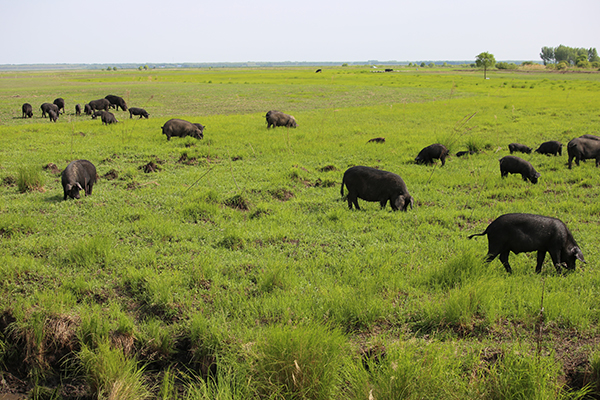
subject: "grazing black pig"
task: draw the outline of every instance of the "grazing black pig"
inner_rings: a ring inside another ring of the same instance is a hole
[[[340,192],[343,197],[344,193],[344,185],[346,185],[348,192],[347,198],[349,209],[352,209],[353,203],[357,210],[360,210],[357,199],[360,198],[366,201],[378,201],[383,209],[389,200],[392,210],[396,211],[399,209],[403,211],[407,211],[408,206],[413,207],[413,199],[410,195],[404,182],[399,175],[369,167],[363,166],[356,166],[350,168],[344,173]]]
[[[500,169],[502,178],[506,177],[510,173],[516,173],[520,174],[525,181],[529,180],[531,183],[536,184],[541,174],[537,172],[531,164],[527,161],[515,156],[505,156],[499,160],[500,162]]]
[[[517,143],[510,143],[508,146],[509,150],[511,154],[514,152],[520,152],[524,153],[529,154],[533,151],[532,150],[531,148],[525,145]]]
[[[80,116],[81,114],[81,106],[80,104],[76,104],[75,107],[75,112],[76,116]]]
[[[57,121],[59,114],[52,109],[49,109],[47,112],[48,116],[50,120],[50,121],[55,122]]]
[[[61,109],[64,114],[65,108],[65,102],[63,98],[58,98],[53,101],[53,102],[58,108],[59,114]]]
[[[111,106],[111,107],[115,108],[116,107],[117,112],[119,108],[119,107],[124,111],[125,111],[129,110],[124,99],[118,96],[114,95],[108,95],[104,98],[106,99],[110,102]]]
[[[440,159],[442,166],[446,165],[445,164],[445,160],[449,152],[445,146],[441,144],[433,144],[428,146],[421,150],[415,159],[416,164],[432,164],[434,159]]]
[[[30,118],[33,116],[32,105],[28,103],[24,103],[22,106],[22,118]]]
[[[197,139],[203,139],[203,130],[198,125],[184,120],[178,119],[170,119],[161,127],[162,133],[166,135],[168,142],[172,136],[178,137],[182,137],[191,136]]]
[[[549,252],[557,272],[561,273],[561,264],[566,264],[567,269],[575,270],[575,259],[585,262],[581,251],[567,227],[561,220],[546,216],[518,213],[501,215],[489,225],[483,233],[470,235],[469,239],[475,236],[487,235],[489,247],[486,261],[490,262],[499,255],[500,260],[508,273],[512,273],[508,258],[511,251],[516,254],[520,253],[537,251],[537,258],[536,273],[540,273],[546,252]]]
[[[130,117],[131,119],[133,115],[139,116],[140,120],[143,116],[144,117],[147,119],[149,118],[149,114],[145,110],[141,108],[132,107],[128,109],[130,114]]]
[[[61,178],[64,194],[64,201],[69,197],[76,199],[80,199],[79,191],[84,190],[86,196],[92,194],[92,188],[97,179],[96,168],[90,161],[84,160],[75,160],[68,165],[62,173]]]
[[[101,110],[108,111],[109,108],[111,103],[107,99],[103,98],[104,99],[93,100],[88,103],[90,107],[91,111]]]
[[[101,117],[102,123],[106,125],[116,123],[118,122],[113,114],[110,112],[102,110],[98,110],[100,111],[95,111],[92,116],[93,119],[95,119],[99,116]]]
[[[296,120],[293,116],[274,110],[269,110],[265,116],[267,124],[267,128],[274,127],[282,126],[296,128],[297,126]]]
[[[557,155],[562,156],[562,145],[560,142],[556,141],[549,141],[542,143],[535,151],[536,153],[548,155],[552,155],[557,156]]]
[[[110,112],[104,112],[101,116],[102,123],[106,125],[111,124],[119,122],[118,121],[114,115]]]
[[[43,103],[40,107],[40,108],[42,112],[42,117],[46,118],[46,114],[47,114],[49,110],[53,110],[58,116],[59,110],[58,112],[58,107],[54,104],[47,103]]]
[[[89,103],[84,105],[84,113],[89,116],[93,114],[93,111]]]
[[[588,136],[592,135],[583,135],[589,137],[580,137],[572,139],[567,145],[568,159],[568,168],[571,169],[572,165],[573,158],[578,167],[580,160],[592,159],[596,159],[596,166],[600,165],[600,140]]]

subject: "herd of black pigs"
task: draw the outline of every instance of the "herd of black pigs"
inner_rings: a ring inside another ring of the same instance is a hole
[[[537,252],[536,273],[540,272],[547,251],[558,273],[562,271],[562,265],[571,270],[575,269],[575,259],[585,262],[582,252],[566,225],[558,219],[546,216],[521,213],[500,215],[483,232],[468,237],[488,235],[488,250],[486,261],[490,262],[498,256],[508,273],[512,272],[508,259],[510,253]],[[364,166],[354,166],[344,172],[340,194],[344,197],[344,186],[348,189],[347,200],[349,209],[355,208],[359,210],[358,199],[379,203],[383,209],[389,200],[392,211],[412,209],[414,201],[401,177],[394,173]],[[64,201],[68,198],[79,199],[81,190],[89,196],[97,179],[96,168],[89,160],[74,160],[60,174],[64,193]],[[104,98],[86,103],[83,112],[94,119],[100,117],[104,125],[118,123],[110,108],[129,111],[131,117],[150,118],[145,109],[134,107],[129,108],[122,97],[109,95]],[[581,160],[595,159],[597,167],[600,163],[600,136],[584,135],[570,141],[567,146],[568,168],[571,169],[573,159],[578,167]],[[524,180],[536,184],[541,175],[527,160],[511,155],[499,159],[502,179],[510,174],[520,174]],[[171,119],[162,126],[162,132],[167,138],[191,136],[197,139],[203,139],[204,125],[179,119]],[[443,167],[449,152],[444,145],[435,143],[422,149],[414,160],[418,164],[430,164],[439,159]],[[296,129],[297,123],[294,117],[276,110],[271,110],[265,115],[267,128],[282,126]],[[66,104],[62,98],[58,98],[52,103],[41,104],[42,117],[47,117],[55,123]],[[562,144],[557,141],[549,141],[541,144],[535,151],[540,154],[562,156]],[[517,143],[507,145],[511,154],[518,152],[530,154],[533,148]],[[22,107],[23,118],[32,118],[33,112],[31,104],[25,103]],[[456,157],[474,154],[473,150],[457,152]],[[385,143],[385,138],[374,138],[369,143]],[[81,105],[77,104],[74,111],[77,116],[81,115]]]

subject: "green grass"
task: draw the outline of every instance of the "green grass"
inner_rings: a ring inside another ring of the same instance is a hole
[[[537,186],[525,182],[518,176],[500,177],[498,162],[512,141],[534,146],[548,140],[568,141],[585,133],[598,134],[600,75],[593,73],[491,72],[487,81],[476,71],[402,69],[394,73],[376,74],[365,68],[332,68],[315,75],[312,68],[167,70],[102,72],[3,73],[0,94],[0,313],[0,360],[7,371],[39,388],[65,394],[65,377],[93,396],[208,399],[253,398],[468,398],[577,398],[597,390],[599,308],[598,239],[598,171],[590,161],[568,171],[565,156],[522,155],[542,174]],[[486,238],[467,239],[507,212],[527,212],[559,217],[569,226],[587,261],[572,273],[557,275],[548,256],[540,276],[534,273],[535,253],[509,256],[514,273],[508,276],[498,260],[485,264]],[[350,211],[339,195],[342,173],[353,164],[376,167],[401,174],[416,202],[406,214],[359,200],[361,211]],[[59,174],[47,167],[51,162],[61,170],[75,158],[93,161],[100,177],[91,196],[64,201]],[[109,94],[123,95],[129,105],[147,109],[149,120],[129,119],[127,112],[115,111],[119,124],[109,126],[73,113],[75,103],[82,104]],[[464,158],[450,157],[444,167],[415,165],[414,156],[431,143],[444,143],[451,151],[474,150],[478,153]],[[168,143],[160,127],[173,116],[206,125],[204,140],[172,138]],[[299,128],[266,129],[264,113],[273,108],[295,115]],[[55,124],[41,118],[39,104],[63,96],[68,111]],[[32,120],[19,118],[24,101],[35,106]],[[36,182],[33,190],[19,190],[20,182]],[[143,172],[149,161],[160,167],[154,173]],[[366,144],[373,137],[386,137],[385,144]],[[69,368],[56,358],[72,360]]]

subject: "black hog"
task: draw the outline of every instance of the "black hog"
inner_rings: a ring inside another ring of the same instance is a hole
[[[58,108],[59,114],[62,109],[63,114],[64,112],[65,102],[63,98],[58,98],[53,101],[53,102]]]
[[[92,194],[92,189],[97,179],[96,168],[90,161],[84,160],[71,161],[62,173],[61,178],[64,194],[64,201],[69,197],[76,199],[80,199],[79,191],[84,190],[86,196]]]
[[[84,105],[84,113],[89,116],[93,114],[93,111],[89,103]]]
[[[399,175],[369,167],[363,166],[356,166],[350,168],[344,173],[340,193],[344,197],[344,185],[346,185],[348,192],[347,198],[349,210],[354,205],[357,210],[361,210],[358,204],[358,198],[370,202],[378,201],[383,209],[389,200],[392,210],[396,211],[399,209],[406,212],[409,205],[412,209],[413,203],[413,199],[410,195],[404,182]]]
[[[434,159],[440,159],[442,166],[446,165],[445,164],[445,160],[449,152],[445,146],[441,144],[433,144],[428,146],[421,150],[415,159],[416,164],[432,164]]]
[[[48,116],[50,120],[50,121],[55,122],[57,121],[59,114],[52,109],[49,109],[47,112]]]
[[[501,177],[505,178],[509,173],[520,174],[525,181],[529,180],[531,183],[536,184],[541,174],[537,172],[531,164],[527,161],[515,156],[505,156],[499,160],[500,164]]]
[[[111,124],[119,122],[118,121],[112,113],[107,111],[101,110],[97,111],[95,111],[92,116],[93,119],[95,119],[99,116],[101,117],[102,123],[106,125]]]
[[[168,141],[172,136],[178,137],[182,137],[191,136],[197,139],[203,139],[203,127],[202,129],[198,125],[184,120],[178,119],[170,119],[161,127],[162,133],[166,135]]]
[[[40,108],[42,112],[42,117],[46,118],[46,114],[48,113],[48,110],[54,110],[54,111],[58,116],[58,107],[54,104],[47,103],[43,103],[40,107]]]
[[[573,158],[578,167],[580,160],[592,159],[596,159],[596,166],[600,165],[600,140],[588,137],[582,137],[572,139],[567,145],[568,159],[568,168],[571,169],[572,165]]]
[[[33,116],[32,105],[28,103],[24,103],[22,106],[22,118],[30,118]]]
[[[562,145],[560,142],[556,141],[549,141],[542,143],[535,151],[536,153],[548,155],[552,155],[557,156],[557,155],[562,156]]]
[[[117,112],[120,106],[123,112],[128,110],[128,108],[124,99],[118,96],[114,95],[108,95],[104,98],[108,100],[113,108],[116,107]]]
[[[296,128],[297,126],[296,120],[293,116],[274,110],[269,110],[265,116],[267,124],[267,128],[273,127],[273,128],[281,126]]]
[[[80,104],[76,104],[75,107],[75,112],[76,116],[80,116],[81,114],[81,106]]]
[[[100,99],[96,100],[93,100],[88,103],[90,107],[91,111],[101,110],[108,111],[109,108],[111,103],[106,99]]]
[[[205,128],[206,127],[199,123],[193,123],[193,125],[195,125],[199,130],[200,128],[200,132],[201,130],[203,135],[203,131]]]
[[[144,109],[140,108],[132,107],[133,108],[129,108],[130,117],[131,119],[133,115],[139,116],[140,120],[143,116],[144,117],[147,119],[149,118],[149,114]]]
[[[511,155],[514,152],[520,152],[524,153],[529,154],[533,151],[532,150],[531,148],[525,145],[517,143],[510,143],[508,146]]]
[[[536,273],[540,273],[546,252],[550,253],[555,268],[560,273],[562,264],[566,264],[567,269],[575,270],[575,259],[585,262],[581,251],[567,227],[561,220],[551,217],[529,214],[515,213],[500,216],[489,225],[483,233],[470,235],[469,239],[478,236],[487,235],[489,247],[486,261],[490,262],[500,254],[500,260],[508,273],[512,273],[508,258],[511,251],[516,254],[520,253],[537,251],[537,258]]]

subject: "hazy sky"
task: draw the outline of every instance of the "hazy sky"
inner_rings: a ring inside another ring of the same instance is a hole
[[[349,61],[384,60],[411,61],[444,60],[474,60],[476,55],[484,51],[494,54],[496,60],[540,60],[539,53],[542,46],[600,47],[600,0],[373,0],[278,0],[105,0],[99,1],[77,0],[3,0],[0,20],[0,64],[55,63],[141,63],[284,61]]]

